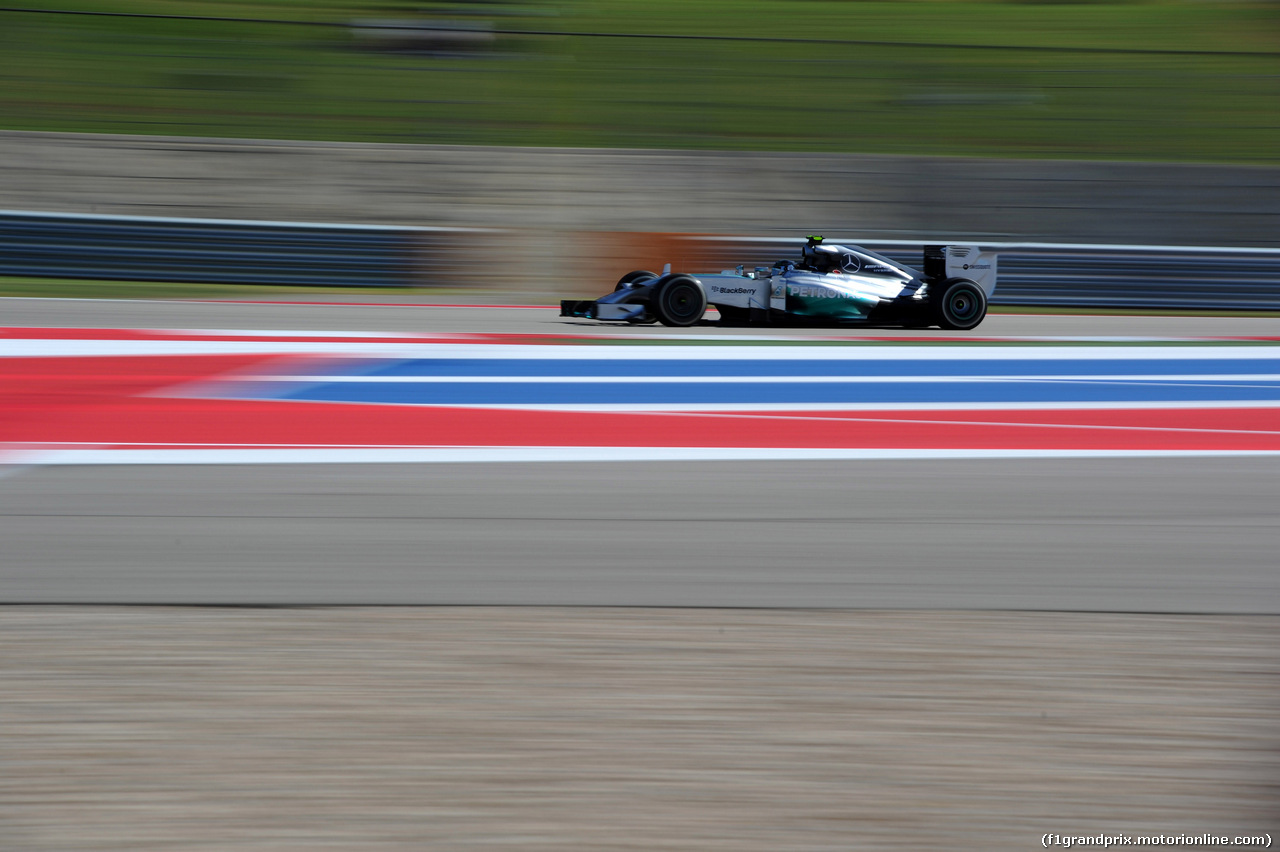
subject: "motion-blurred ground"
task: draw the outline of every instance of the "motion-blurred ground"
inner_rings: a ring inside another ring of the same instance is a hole
[[[1274,780],[1280,772],[1280,624],[1275,617],[633,609],[382,609],[288,610],[13,608],[0,611],[0,659],[7,697],[0,723],[6,770],[0,777],[0,829],[9,848],[29,850],[504,849],[1030,849],[1043,834],[1275,832]]]

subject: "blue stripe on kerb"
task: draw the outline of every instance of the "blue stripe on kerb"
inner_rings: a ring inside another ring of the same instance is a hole
[[[319,374],[300,368],[291,379],[264,378],[225,387],[227,396],[340,402],[462,406],[560,406],[637,405],[650,407],[753,406],[1035,404],[1280,403],[1280,356],[1255,358],[1152,357],[1068,358],[975,359],[947,357],[954,353],[939,349],[935,358],[851,359],[703,358],[510,358],[458,357],[401,359],[351,358],[312,365]]]
[[[467,377],[486,378],[581,377],[590,378],[758,376],[763,377],[813,376],[818,377],[920,377],[1017,376],[1038,377],[1083,375],[1096,376],[1136,374],[1151,375],[1203,375],[1280,373],[1280,351],[1275,359],[1136,359],[1114,360],[1086,359],[1004,359],[849,360],[700,359],[696,360],[628,359],[486,359],[482,358],[414,359],[340,370],[342,374],[358,374],[381,377]]]
[[[854,383],[714,383],[633,382],[615,385],[605,380],[598,382],[370,383],[350,382],[317,384],[283,393],[279,398],[315,401],[462,406],[475,405],[670,405],[777,404],[1028,403],[1275,402],[1280,405],[1280,382],[1223,383],[1212,381],[966,381]]]

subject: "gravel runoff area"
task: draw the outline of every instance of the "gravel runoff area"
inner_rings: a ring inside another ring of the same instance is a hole
[[[369,608],[291,609],[6,607],[0,614],[0,844],[12,850],[422,850],[631,850],[1030,849],[1045,835],[1276,833],[1280,822],[1280,617],[1030,613],[548,608]]]

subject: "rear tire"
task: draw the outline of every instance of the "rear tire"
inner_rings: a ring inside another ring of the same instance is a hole
[[[681,327],[692,326],[701,320],[708,306],[708,301],[700,283],[689,275],[674,275],[663,279],[655,286],[651,301],[651,309],[661,323],[668,326]]]
[[[936,324],[945,329],[968,330],[977,327],[985,317],[987,310],[987,303],[985,293],[977,283],[967,279],[951,279],[942,283],[938,297],[931,302]]]
[[[634,284],[648,280],[652,280],[658,278],[657,274],[653,272],[645,270],[637,270],[624,275],[617,283],[614,290],[630,289]]]

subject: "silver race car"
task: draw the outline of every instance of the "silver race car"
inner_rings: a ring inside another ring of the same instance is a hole
[[[825,244],[822,237],[810,236],[798,262],[785,260],[747,272],[743,267],[710,274],[635,271],[621,277],[613,292],[594,300],[562,300],[560,316],[632,323],[660,322],[669,326],[691,326],[701,321],[710,305],[719,312],[721,324],[893,325],[911,327],[937,326],[965,330],[975,328],[986,316],[988,299],[996,287],[996,254],[971,245],[924,246],[923,273],[860,247]]]

